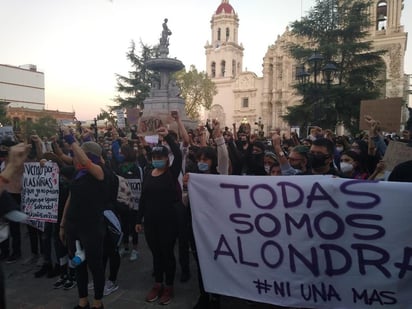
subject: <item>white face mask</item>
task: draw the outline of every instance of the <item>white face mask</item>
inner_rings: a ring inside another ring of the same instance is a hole
[[[266,174],[269,174],[270,172],[270,165],[264,165],[264,167]]]
[[[349,163],[345,162],[341,162],[340,164],[340,168],[341,172],[345,174],[346,173],[348,173],[352,171],[353,169],[353,165]]]

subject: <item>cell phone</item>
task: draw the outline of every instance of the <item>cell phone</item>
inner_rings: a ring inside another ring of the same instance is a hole
[[[171,111],[171,116],[173,117],[177,117],[178,116],[178,112],[176,111]]]

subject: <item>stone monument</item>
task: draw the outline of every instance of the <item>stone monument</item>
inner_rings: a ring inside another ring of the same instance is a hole
[[[153,80],[151,84],[151,91],[149,97],[144,100],[143,118],[152,115],[166,114],[170,115],[171,111],[178,111],[180,117],[184,123],[190,127],[192,127],[192,121],[188,120],[185,111],[185,103],[184,99],[180,97],[180,89],[177,85],[175,80],[172,76],[172,74],[184,68],[183,62],[175,58],[168,58],[169,50],[169,37],[172,33],[167,25],[168,19],[164,19],[163,28],[161,35],[159,47],[159,57],[150,59],[145,62],[145,66],[150,70],[160,73],[160,81]]]

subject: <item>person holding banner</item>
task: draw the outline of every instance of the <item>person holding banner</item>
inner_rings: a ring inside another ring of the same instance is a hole
[[[213,127],[212,136],[216,144],[217,149],[210,147],[203,147],[199,149],[196,155],[198,171],[198,173],[209,174],[215,174],[228,175],[229,171],[229,156],[227,147],[221,131],[219,122],[216,120],[212,120]],[[192,220],[190,220],[190,232],[192,247],[192,251],[197,265],[198,275],[198,281],[200,293],[199,299],[193,309],[205,309],[210,307],[208,306],[213,306],[214,309],[219,307],[220,300],[218,295],[213,295],[206,292],[203,285],[202,275],[199,264],[199,260],[193,234],[193,229],[191,224]],[[185,174],[184,181],[184,188],[188,186],[189,174]]]
[[[65,141],[70,145],[74,155],[73,162],[77,170],[70,187],[70,194],[66,202],[60,226],[60,238],[66,241],[70,257],[73,257],[76,250],[76,240],[80,241],[81,246],[85,252],[86,260],[76,267],[76,275],[79,297],[78,305],[75,309],[89,308],[88,295],[88,267],[92,273],[94,286],[94,299],[92,308],[103,308],[102,300],[105,281],[105,272],[103,264],[103,255],[104,239],[106,231],[106,224],[104,218],[103,211],[109,207],[111,199],[110,193],[111,191],[111,178],[109,172],[104,166],[101,147],[96,143],[91,141],[84,143],[80,146],[71,133],[66,129],[64,136]]]
[[[169,167],[169,153],[168,148],[163,145],[153,147],[151,155],[154,169],[146,173],[144,178],[135,229],[138,233],[142,231],[142,222],[144,218],[145,235],[147,243],[152,253],[155,283],[145,298],[146,302],[155,302],[160,296],[160,304],[165,305],[169,304],[172,300],[173,296],[173,287],[176,269],[176,261],[174,253],[174,249],[178,234],[178,222],[176,205],[181,202],[182,194],[178,180],[182,167],[182,155],[178,144],[174,143],[173,139],[169,134],[167,128],[161,127],[156,131],[168,144],[174,157],[173,162]]]

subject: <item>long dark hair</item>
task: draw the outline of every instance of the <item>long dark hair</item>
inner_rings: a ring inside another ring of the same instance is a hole
[[[196,159],[199,160],[203,157],[212,161],[212,164],[210,168],[210,173],[213,174],[218,174],[217,167],[217,153],[215,149],[211,147],[207,146],[206,147],[202,147],[197,151],[196,155]]]

